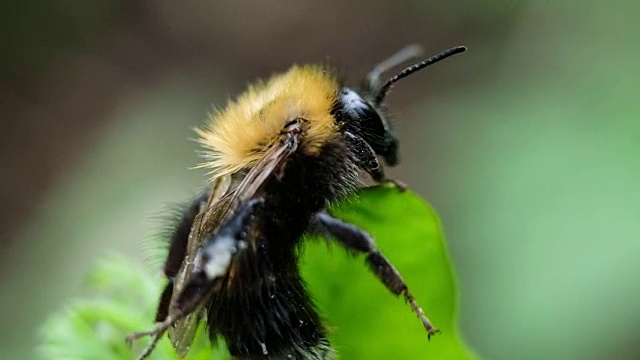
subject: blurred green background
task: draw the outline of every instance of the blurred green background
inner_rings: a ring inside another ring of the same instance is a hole
[[[460,331],[480,357],[491,359],[636,359],[640,357],[640,230],[640,160],[640,46],[637,19],[640,7],[636,2],[412,1],[290,2],[121,1],[4,1],[0,24],[3,48],[0,71],[1,159],[1,195],[0,358],[33,359],[38,327],[49,314],[81,294],[83,275],[109,252],[123,253],[141,263],[147,256],[145,241],[158,229],[154,219],[169,203],[189,197],[204,183],[204,173],[187,169],[197,163],[191,128],[201,123],[213,104],[219,105],[242,90],[247,81],[287,68],[293,62],[330,61],[356,82],[375,64],[408,43],[422,43],[430,55],[452,45],[467,44],[469,51],[399,83],[387,100],[401,141],[402,164],[389,172],[427,198],[440,214],[460,282]]]

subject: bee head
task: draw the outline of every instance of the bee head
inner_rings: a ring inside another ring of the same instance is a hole
[[[416,45],[410,45],[376,66],[367,77],[367,81],[361,94],[350,88],[346,87],[342,88],[339,98],[334,110],[334,115],[344,128],[355,133],[364,139],[378,155],[382,157],[388,165],[392,166],[398,163],[398,141],[384,115],[383,102],[386,95],[394,84],[401,79],[450,56],[466,51],[464,46],[453,47],[425,60],[410,66],[381,84],[380,76],[390,69],[422,54],[422,48]]]
[[[398,141],[383,113],[376,108],[373,104],[351,88],[345,87],[340,91],[339,102],[340,109],[337,118],[344,123],[345,128],[361,137],[369,144],[376,154],[382,157],[388,165],[393,166],[398,162],[397,151],[398,145]]]

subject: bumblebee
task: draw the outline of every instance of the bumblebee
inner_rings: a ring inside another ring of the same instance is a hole
[[[288,71],[252,85],[237,100],[229,102],[224,110],[215,112],[206,126],[197,130],[205,159],[201,166],[210,170],[212,183],[185,211],[173,232],[163,272],[169,281],[161,295],[155,319],[157,323],[150,331],[129,334],[128,342],[150,335],[153,341],[137,359],[146,358],[166,331],[178,355],[185,356],[192,342],[198,322],[205,317],[211,340],[223,338],[234,359],[332,359],[336,357],[327,337],[327,331],[305,286],[298,267],[299,247],[304,234],[315,234],[336,242],[351,252],[363,254],[373,274],[395,295],[403,297],[422,323],[429,338],[437,332],[390,261],[377,249],[373,238],[364,230],[333,217],[327,207],[353,193],[361,184],[361,175],[367,173],[375,183],[387,181],[378,157],[391,167],[398,162],[398,142],[388,122],[383,102],[386,94],[397,81],[445,58],[466,51],[465,46],[454,47],[409,67],[381,84],[380,78],[383,73],[419,55],[420,47],[409,46],[375,67],[361,87],[345,87],[332,71],[322,66],[294,66]]]

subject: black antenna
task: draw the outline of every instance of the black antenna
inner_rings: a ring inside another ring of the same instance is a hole
[[[396,75],[392,77],[375,93],[374,102],[377,105],[381,103],[393,84],[405,77],[426,67],[456,54],[461,53],[468,49],[464,46],[458,46],[451,48],[444,51],[421,62],[408,67]]]
[[[412,44],[407,46],[383,61],[374,67],[367,77],[369,90],[375,90],[380,88],[380,76],[384,73],[408,61],[409,60],[418,58],[423,55],[424,49],[419,44]]]

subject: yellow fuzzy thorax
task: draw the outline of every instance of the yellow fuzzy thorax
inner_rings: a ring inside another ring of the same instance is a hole
[[[199,136],[199,142],[206,150],[205,157],[207,161],[198,166],[210,168],[214,178],[235,173],[243,169],[251,168],[277,140],[287,123],[298,118],[304,118],[302,150],[309,154],[314,154],[328,139],[336,134],[337,126],[330,112],[338,96],[339,87],[336,79],[320,66],[293,66],[287,73],[275,75],[266,82],[259,82],[251,86],[235,101],[230,101],[224,110],[213,112],[204,128],[195,130]]]

